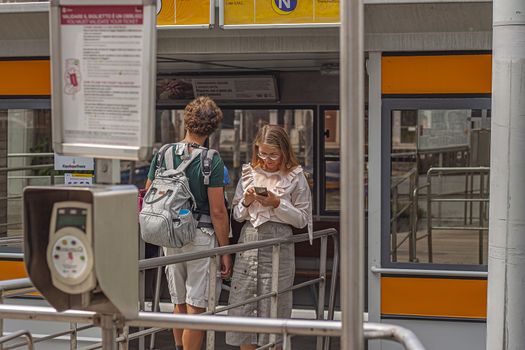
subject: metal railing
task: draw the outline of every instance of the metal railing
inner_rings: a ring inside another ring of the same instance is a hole
[[[116,338],[108,338],[118,324],[126,326],[168,328],[179,327],[187,329],[202,330],[271,333],[279,333],[284,335],[283,350],[291,349],[290,337],[294,335],[341,337],[341,321],[296,320],[244,317],[230,317],[206,315],[169,314],[163,313],[139,312],[137,317],[132,319],[120,319],[114,320],[112,316],[97,314],[93,312],[72,310],[59,312],[50,307],[0,305],[0,318],[5,318],[22,320],[53,321],[94,324],[103,328],[103,344],[115,344]],[[364,335],[366,339],[387,339],[399,342],[406,350],[424,350],[423,346],[412,331],[399,326],[371,323],[363,323]],[[110,318],[109,322],[103,322],[103,318]]]
[[[397,262],[397,255],[399,247],[408,240],[409,244],[409,261],[416,261],[415,237],[413,235],[413,228],[416,223],[413,214],[415,210],[417,214],[417,203],[414,191],[417,187],[417,168],[412,168],[412,169],[398,178],[391,184],[391,218],[390,222],[391,232],[391,257],[393,262]],[[398,219],[407,212],[410,219],[408,232],[403,239],[399,243],[397,238],[398,232]],[[408,181],[408,192],[402,195],[399,188]],[[400,199],[404,199],[403,206],[400,206]]]
[[[478,260],[479,264],[483,264],[484,257],[483,238],[484,231],[488,231],[488,220],[485,220],[487,203],[489,202],[489,197],[488,186],[485,186],[485,181],[489,176],[490,168],[486,167],[441,167],[437,168],[430,168],[427,172],[427,182],[425,186],[427,187],[427,226],[428,248],[428,257],[429,263],[433,263],[433,256],[432,235],[434,230],[449,231],[478,231]],[[465,175],[467,185],[470,176],[472,185],[475,174],[479,176],[479,190],[476,194],[473,189],[469,192],[466,188],[464,195],[453,193],[433,193],[432,177],[436,175]],[[460,226],[441,225],[441,210],[437,218],[439,225],[434,227],[434,221],[432,207],[432,203],[444,203],[449,202],[465,203],[464,215],[464,224]],[[472,213],[470,219],[470,223],[467,222],[467,204],[471,204],[471,211],[473,203],[478,203],[479,209],[478,226],[471,226],[472,222]]]
[[[405,174],[391,185],[391,210],[392,214],[390,222],[391,230],[391,254],[393,262],[397,261],[398,248],[408,240],[409,244],[408,251],[410,262],[418,262],[417,251],[417,242],[422,239],[427,238],[428,260],[429,264],[433,262],[433,231],[478,231],[478,258],[479,264],[483,264],[484,256],[484,242],[483,233],[488,230],[487,210],[489,199],[489,186],[485,184],[489,178],[489,167],[432,167],[427,172],[425,184],[418,186],[417,172],[415,168]],[[463,225],[458,226],[442,225],[443,217],[441,207],[434,216],[433,203],[464,203]],[[465,190],[458,192],[432,192],[435,188],[432,178],[439,175],[440,182],[445,175],[465,175]],[[427,210],[426,219],[426,233],[418,236],[419,208],[419,202],[423,196]],[[398,243],[398,218],[405,213],[409,213],[409,233]],[[473,206],[476,202],[480,208],[477,218],[478,226],[473,226],[474,221]],[[399,195],[399,187],[408,181],[408,193]],[[479,176],[479,190],[474,189],[475,176]],[[399,205],[400,199],[404,200],[403,207]],[[421,192],[426,189],[426,193]]]
[[[0,177],[12,172],[48,169],[54,170],[54,164],[39,164],[37,165],[30,165],[0,168]],[[33,158],[46,157],[46,158],[54,156],[54,153],[11,153],[6,156],[10,159],[17,158]],[[34,179],[49,179],[50,184],[55,184],[57,175],[55,175],[54,171],[51,171],[50,175],[30,176],[21,176],[17,178],[21,180]],[[9,228],[16,227],[20,227],[21,223],[21,219],[18,221],[9,222],[6,215],[6,221],[0,223],[0,229],[5,228],[4,232],[7,232]],[[8,202],[17,201],[22,199],[22,194],[8,195],[0,196],[0,201],[4,200]],[[15,178],[9,177],[9,181]]]
[[[143,271],[149,269],[157,268],[155,293],[152,311],[158,310],[160,287],[160,278],[162,266],[206,258],[210,258],[210,273],[208,307],[206,314],[215,314],[265,299],[270,298],[270,313],[274,319],[277,315],[278,296],[294,290],[318,284],[317,319],[324,319],[327,248],[328,236],[332,237],[334,244],[334,252],[328,310],[328,319],[333,319],[335,299],[336,280],[339,261],[339,249],[337,232],[334,228],[315,232],[313,239],[321,239],[319,277],[282,290],[278,290],[279,270],[279,249],[282,244],[293,244],[310,240],[308,234],[295,235],[289,238],[280,238],[270,239],[215,248],[210,250],[193,253],[186,253],[169,256],[147,259],[139,261],[139,269]],[[236,253],[259,248],[272,247],[272,289],[270,293],[255,296],[237,304],[217,308],[216,291],[217,286],[216,275],[220,255]],[[317,338],[317,349],[329,349],[329,339]],[[207,349],[214,349],[214,332],[208,332],[207,339]],[[275,335],[271,335],[269,347],[275,346]],[[154,338],[152,336],[151,347],[153,347]],[[145,303],[141,299],[141,304]]]
[[[108,345],[120,342],[126,350],[130,340],[153,334],[165,328],[178,327],[188,329],[208,330],[208,332],[223,331],[252,332],[284,335],[282,346],[286,350],[291,348],[291,336],[296,335],[317,336],[317,348],[329,349],[329,343],[320,341],[329,337],[341,335],[341,322],[322,320],[324,316],[324,284],[326,277],[326,264],[321,262],[319,278],[279,291],[275,285],[271,293],[256,297],[258,301],[263,298],[271,298],[271,307],[275,308],[279,294],[319,282],[318,320],[287,320],[272,318],[223,317],[210,314],[216,313],[255,301],[250,299],[241,304],[217,308],[213,299],[215,294],[210,294],[210,303],[207,315],[176,315],[153,312],[139,312],[138,318],[130,320],[116,320],[113,316],[101,315],[89,312],[75,311],[58,312],[52,308],[0,304],[0,322],[3,318],[41,320],[66,321],[71,323],[71,329],[33,340],[29,332],[25,331],[0,338],[0,348],[2,339],[11,340],[25,334],[28,339],[3,349],[12,349],[26,345],[31,349],[33,343],[39,342],[70,334],[71,349],[77,349],[77,332],[96,326],[102,327],[103,335],[102,343],[92,345],[83,349],[112,348]],[[218,256],[226,254],[231,254],[242,251],[272,246],[275,252],[280,245],[300,242],[309,240],[307,233],[286,239],[272,239],[216,248],[205,252],[191,253],[141,260],[138,265],[141,271],[160,267],[170,264],[210,257],[212,262],[210,270],[217,269]],[[389,325],[366,323],[364,327],[364,336],[368,339],[390,339],[398,342],[410,350],[419,350],[424,348],[412,332],[401,327]],[[24,294],[34,290],[29,279],[15,280],[0,282],[0,303],[4,297]],[[337,272],[338,262],[338,248],[337,231],[333,229],[314,232],[314,239],[321,239],[321,253],[322,261],[326,261],[327,241],[330,235],[334,241],[334,255],[333,270]],[[331,291],[329,300],[328,319],[333,318],[335,295],[336,273],[332,273]],[[115,322],[120,322],[121,336],[108,339],[117,327]],[[128,334],[128,326],[153,327]],[[216,280],[215,274],[210,272],[210,293]],[[278,263],[278,254],[273,254],[272,263]],[[277,345],[273,337],[274,342],[262,347],[265,348]],[[0,336],[3,335],[3,324],[0,323]],[[77,327],[77,323],[88,323],[88,325]],[[215,339],[208,337],[208,346],[213,345],[210,341]],[[274,269],[274,273],[278,281],[278,269]],[[158,290],[154,293],[158,296]]]

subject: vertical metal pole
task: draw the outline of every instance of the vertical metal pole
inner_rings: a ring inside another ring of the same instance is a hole
[[[145,311],[145,283],[146,271],[142,269],[139,273],[139,310]],[[140,238],[139,234],[139,259],[145,259],[145,242]],[[141,336],[138,340],[138,346],[139,350],[145,350],[145,338]],[[143,327],[139,327],[139,331],[145,330]]]
[[[470,175],[470,196],[472,197],[474,193],[474,183],[475,175],[476,174],[472,173]],[[470,202],[469,209],[469,224],[472,224],[473,222],[473,202]]]
[[[410,192],[409,194],[411,202],[410,226],[410,230],[409,247],[409,262],[417,262],[417,232],[418,210],[418,199],[417,178],[418,174],[417,167],[413,177],[411,175],[410,182]]]
[[[283,335],[283,350],[292,350],[291,334],[285,333]]]
[[[116,350],[116,327],[112,315],[100,315],[102,339],[102,350]]]
[[[439,183],[439,187],[438,192],[439,190],[438,196],[441,196],[443,193],[443,187],[444,189],[443,182],[443,176],[441,172],[440,171],[438,177]],[[438,202],[438,225],[441,226],[443,225],[442,220],[442,202]],[[439,154],[439,167],[442,168],[443,166],[443,154],[441,151]]]
[[[523,329],[525,322],[525,242],[524,228],[525,188],[525,158],[523,154],[525,147],[525,0],[493,0],[492,110],[490,175],[489,244],[488,273],[487,349],[525,349],[525,341]]]
[[[341,5],[340,48],[340,64],[341,68],[340,81],[341,135],[345,135],[341,140],[341,259],[341,287],[342,329],[341,350],[360,350],[364,349],[363,326],[363,269],[364,237],[364,104],[364,51],[363,4],[362,0],[342,0]]]
[[[4,325],[3,318],[0,318],[0,337],[3,337],[4,333]],[[4,303],[4,291],[2,290],[0,290],[0,305]],[[3,344],[0,344],[0,350],[4,349],[3,348]]]
[[[427,179],[428,188],[427,193],[427,231],[428,253],[428,262],[431,263],[433,262],[432,243],[432,187],[431,182],[432,176],[428,174]]]
[[[240,159],[241,153],[241,141],[240,137],[241,125],[241,111],[235,111],[234,122],[233,121],[234,127],[234,137],[233,160],[233,171],[232,175],[233,175],[231,180],[233,184],[236,184],[240,175],[240,171],[241,163]]]
[[[324,235],[321,239],[320,256],[320,260],[319,277],[323,279],[319,282],[318,287],[318,298],[317,319],[321,320],[325,319],[324,318],[326,283],[326,271],[327,249],[327,245],[328,237]],[[323,346],[323,337],[318,335],[316,350],[322,350]]]
[[[465,175],[465,188],[464,197],[466,198],[470,198],[468,194],[469,182],[469,172],[466,172]],[[469,202],[467,200],[464,204],[464,225],[467,225],[467,216],[468,206]]]
[[[386,185],[382,190],[382,149],[387,141],[382,139],[383,128],[382,121],[384,119],[382,115],[381,80],[381,64],[382,56],[381,52],[369,52],[368,56],[367,66],[369,86],[368,97],[368,129],[369,133],[368,138],[369,142],[368,147],[368,250],[368,322],[381,322],[381,280],[380,275],[373,273],[370,268],[373,266],[381,266],[382,222],[385,218],[382,214],[384,209],[381,204],[382,200],[382,192],[387,190],[391,184]],[[367,343],[368,350],[381,350],[381,342],[378,340],[369,340]],[[390,220],[390,213],[388,213],[386,220]],[[329,343],[329,337],[324,343]],[[325,350],[329,349],[325,344]],[[387,119],[391,119],[390,115]]]
[[[70,350],[76,350],[77,348],[77,334],[78,336],[77,327],[77,323],[70,323],[70,328],[72,331],[70,335]]]
[[[271,297],[270,310],[270,318],[277,318],[278,314],[278,295],[279,281],[280,249],[280,245],[278,244],[273,246],[272,251],[272,277],[271,292],[273,293]],[[276,334],[270,334],[269,341],[270,343],[275,344],[276,342]],[[270,348],[275,349],[275,345]]]
[[[209,276],[209,283],[208,306],[207,311],[211,311],[215,314],[216,308],[217,300],[217,275],[219,260],[219,256],[214,256],[209,258],[210,259]],[[211,350],[215,349],[215,331],[209,329],[206,334],[207,334],[207,338],[206,349]]]
[[[158,312],[160,308],[160,289],[161,285],[162,271],[163,267],[159,266],[157,269],[155,284],[154,298],[153,300],[152,307],[152,311],[154,312]],[[150,349],[154,349],[156,334],[152,333],[150,337]],[[158,257],[163,256],[163,251],[162,247],[159,247],[158,252]]]
[[[129,326],[124,326],[122,330],[122,335],[124,339],[120,342],[119,342],[118,346],[119,350],[128,350],[129,348]],[[150,347],[150,349],[153,349],[153,347]]]
[[[392,190],[392,208],[391,231],[391,248],[392,262],[397,262],[397,222],[398,212],[397,214],[398,208],[398,185],[396,184]]]
[[[483,264],[483,238],[484,230],[480,229],[478,233],[479,246],[478,247],[479,265]],[[480,201],[478,205],[479,205],[479,226],[481,229],[484,225],[484,207],[485,203],[481,201]],[[484,183],[484,176],[482,172],[480,172],[480,191],[479,198],[483,200],[485,190]]]

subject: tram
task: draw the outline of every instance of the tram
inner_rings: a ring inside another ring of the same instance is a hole
[[[492,6],[490,2],[369,0],[365,2],[366,94],[366,119],[365,172],[367,259],[366,270],[367,316],[369,321],[395,323],[413,330],[428,349],[478,349],[485,348],[487,284],[487,259],[491,100],[491,54]],[[207,11],[208,22],[195,24],[166,24],[169,19],[158,17],[156,130],[154,148],[183,137],[182,112],[186,103],[200,93],[213,96],[225,114],[221,128],[210,140],[210,147],[219,150],[230,172],[231,182],[226,188],[228,196],[232,196],[242,163],[251,160],[251,145],[257,128],[265,123],[280,124],[289,132],[294,148],[307,172],[313,195],[315,229],[339,228],[340,140],[346,136],[340,132],[339,93],[339,32],[336,22],[327,17],[302,23],[303,19],[278,17],[273,23],[251,21],[228,8],[228,0],[205,8],[197,7],[194,11]],[[6,38],[0,41],[0,172],[0,234],[5,237],[19,237],[21,230],[21,207],[19,196],[25,186],[64,181],[62,174],[30,166],[53,163],[51,139],[50,62],[48,43],[48,2],[26,3],[0,3],[0,32]],[[319,266],[319,245],[300,244],[296,249],[297,279],[308,278]],[[26,277],[22,261],[8,257],[8,253],[21,251],[18,247],[1,246],[0,280]],[[123,162],[121,166],[122,181],[142,186],[149,163]],[[295,295],[295,309],[313,309],[312,295],[304,293]],[[398,345],[380,341],[369,341],[368,349],[398,349]],[[43,157],[30,157],[28,153],[40,153]],[[163,12],[170,2],[162,0]]]

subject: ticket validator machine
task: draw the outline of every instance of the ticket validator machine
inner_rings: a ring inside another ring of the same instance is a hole
[[[46,187],[27,187],[24,191],[24,259],[28,273],[34,285],[54,308],[60,311],[69,309],[88,310],[106,314],[120,314],[128,318],[136,317],[138,312],[138,241],[137,190],[134,186],[103,186],[83,187],[50,186]]]

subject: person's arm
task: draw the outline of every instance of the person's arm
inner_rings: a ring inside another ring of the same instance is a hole
[[[295,189],[291,192],[291,201],[277,197],[274,193],[269,192],[268,196],[264,196],[256,195],[256,200],[264,206],[273,207],[273,211],[276,216],[283,221],[297,228],[302,228],[308,225],[311,220],[311,193],[306,178],[302,173],[297,176],[297,183]]]
[[[147,191],[150,187],[154,178],[155,174],[157,159],[158,152],[153,158],[151,162],[149,172],[148,170],[147,180],[145,184],[145,188]]]
[[[249,219],[249,214],[248,207],[252,204],[255,199],[253,187],[250,187],[245,194],[242,184],[242,177],[238,183],[236,189],[235,195],[232,201],[233,211],[233,217],[237,222],[242,222]]]
[[[223,187],[208,187],[208,197],[210,208],[210,214],[216,237],[220,246],[225,246],[229,244],[229,223],[227,211],[224,200],[224,191]],[[222,255],[221,273],[221,277],[226,278],[230,276],[232,271],[232,261],[230,255]]]

